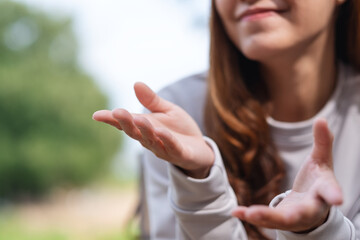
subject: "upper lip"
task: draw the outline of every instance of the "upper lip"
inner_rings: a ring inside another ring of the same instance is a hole
[[[238,18],[241,19],[249,15],[255,14],[257,13],[271,11],[278,12],[282,12],[282,10],[274,8],[255,7],[251,7],[253,8],[250,8],[240,13],[240,14]]]

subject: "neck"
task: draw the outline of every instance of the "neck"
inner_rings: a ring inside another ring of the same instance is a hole
[[[278,56],[267,63],[262,63],[261,68],[262,74],[268,87],[270,98],[268,105],[266,106],[268,114],[276,120],[290,122],[302,121],[310,118],[317,114],[326,103],[330,97],[335,87],[336,81],[336,67],[334,37],[330,30],[329,32],[317,37],[311,44],[307,44],[290,54],[288,52],[283,56]]]

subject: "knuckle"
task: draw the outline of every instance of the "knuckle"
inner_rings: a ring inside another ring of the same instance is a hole
[[[145,141],[141,140],[139,140],[140,144],[144,147],[150,150],[152,149],[149,149],[149,147]]]
[[[148,139],[146,140],[148,145],[151,146],[155,145],[154,144],[154,141],[152,139]]]
[[[159,158],[163,158],[163,155],[156,151],[153,152],[155,156]]]
[[[126,133],[129,134],[127,135],[136,140],[138,140],[140,139],[139,135],[133,132]]]
[[[153,141],[151,139],[145,138],[143,136],[142,141],[145,145],[149,147],[152,146],[153,146]]]

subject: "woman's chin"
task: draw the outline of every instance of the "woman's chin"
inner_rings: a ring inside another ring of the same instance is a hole
[[[283,48],[282,48],[271,46],[266,46],[260,45],[262,46],[257,45],[255,46],[251,46],[243,48],[242,47],[242,52],[245,57],[251,60],[255,61],[262,62],[270,60],[275,57],[280,55],[279,54],[285,49]]]
[[[265,60],[265,61],[277,56],[281,55],[281,53],[287,50],[288,50],[291,45],[289,42],[284,42],[283,39],[275,38],[273,38],[269,36],[264,36],[260,38],[259,37],[255,37],[248,39],[241,44],[240,48],[245,57],[252,60],[261,62]]]

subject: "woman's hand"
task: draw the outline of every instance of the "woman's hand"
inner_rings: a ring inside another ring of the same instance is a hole
[[[263,206],[237,207],[233,212],[234,216],[253,224],[261,227],[277,229],[301,233],[308,232],[323,224],[326,221],[331,205],[341,205],[343,200],[341,189],[334,175],[332,159],[332,147],[333,137],[329,129],[325,120],[320,119],[315,122],[313,130],[314,138],[314,144],[312,152],[296,176],[291,193],[287,196],[274,208]]]
[[[195,122],[183,109],[161,98],[143,83],[136,83],[134,87],[137,98],[144,107],[152,112],[148,114],[132,114],[123,109],[116,109],[112,111],[106,110],[102,110],[98,111],[93,114],[93,119],[102,122],[109,124],[123,131],[132,138],[138,141],[146,148],[152,151],[156,156],[165,160],[179,167],[188,175],[197,178],[203,178],[207,176],[214,161],[214,155],[212,150],[206,143],[199,128]]]

